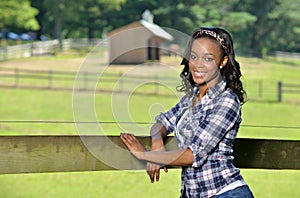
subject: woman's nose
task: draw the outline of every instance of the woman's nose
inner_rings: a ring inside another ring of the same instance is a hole
[[[200,68],[204,67],[203,61],[200,60],[202,59],[197,59],[199,60],[195,60],[194,59],[193,64],[196,68]]]

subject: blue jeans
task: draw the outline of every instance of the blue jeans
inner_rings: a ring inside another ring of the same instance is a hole
[[[214,196],[213,198],[254,198],[254,197],[251,191],[247,185],[245,185],[240,187],[239,187],[232,190],[230,190],[219,195]]]

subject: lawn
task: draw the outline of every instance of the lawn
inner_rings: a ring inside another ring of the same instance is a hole
[[[0,197],[29,197],[144,197],[178,197],[180,186],[180,169],[171,169],[168,174],[163,173],[160,183],[151,184],[144,171],[114,171],[92,172],[64,173],[23,174],[0,175]],[[238,136],[252,138],[293,139],[300,140],[300,126],[298,121],[300,108],[300,95],[293,94],[285,95],[282,103],[277,102],[276,86],[278,81],[297,84],[300,73],[299,61],[270,58],[266,60],[246,58],[239,58],[244,76],[243,81],[246,86],[249,100],[243,107],[243,122]],[[0,131],[1,135],[39,135],[78,134],[75,125],[66,121],[73,121],[73,93],[68,91],[14,89],[0,89],[1,121],[58,121],[58,123],[52,123],[0,122]],[[155,115],[173,106],[178,100],[174,87],[167,83],[159,89],[164,93],[168,92],[170,96],[148,95],[137,93],[152,90],[154,87],[148,87],[147,80],[141,78],[138,82],[139,86],[127,86],[129,93],[118,93],[120,83],[116,81],[111,85],[101,83],[101,78],[97,86],[112,87],[114,91],[91,95],[95,102],[95,113],[99,121],[106,122],[115,122],[128,121],[132,124],[102,123],[101,125],[105,134],[118,135],[120,131],[129,131],[139,135],[148,135],[150,124],[145,124],[154,120]],[[295,197],[299,195],[298,181],[300,177],[300,171],[280,170],[254,170],[242,169],[242,173],[256,197]],[[0,67],[40,69],[59,71],[76,71],[87,61],[82,57],[73,56],[68,56],[31,58],[0,63]],[[178,64],[181,60],[174,58],[165,58],[161,61],[166,65],[173,65],[164,71],[161,66],[149,65],[142,66],[144,76],[155,74],[159,76],[169,76],[178,75],[180,68]],[[116,66],[107,68],[102,73],[105,78],[105,72],[122,73],[122,77],[131,74],[140,73],[140,68],[133,66]],[[262,95],[257,92],[259,82],[263,82],[264,91]]]
[[[145,197],[179,197],[180,185],[180,169],[173,169],[166,173],[162,173],[161,180],[157,183],[150,183],[144,171],[131,172],[119,171],[89,172],[65,173],[56,173],[9,175],[0,175],[0,183],[1,187],[0,194],[1,198],[34,198],[39,197],[48,198],[52,197],[71,198],[100,198]],[[247,170],[243,169],[242,174],[254,193],[255,197],[260,198],[272,198],[276,197],[280,198],[284,197],[291,198],[296,198],[299,194],[299,190],[298,183],[300,175],[299,171],[288,171],[282,170],[278,171],[268,170]]]

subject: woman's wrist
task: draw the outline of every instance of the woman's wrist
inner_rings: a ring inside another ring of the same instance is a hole
[[[142,152],[137,152],[133,153],[138,160],[146,160],[146,151]]]
[[[165,150],[164,143],[162,139],[154,139],[156,140],[152,140],[151,151],[163,151]]]

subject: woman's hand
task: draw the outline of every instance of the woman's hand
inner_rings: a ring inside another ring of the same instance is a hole
[[[160,165],[149,162],[147,162],[146,168],[148,176],[149,176],[151,182],[154,183],[154,181],[158,182],[160,178],[160,170],[161,166]],[[164,167],[164,171],[167,173],[168,172],[167,167]]]
[[[133,134],[123,133],[122,134],[121,132],[120,137],[124,143],[127,147],[128,149],[136,158],[140,159],[142,158],[142,154],[147,150],[144,147],[137,139]]]
[[[147,162],[146,166],[146,170],[151,182],[154,183],[154,181],[158,182],[160,178],[160,171],[161,165],[149,162]],[[157,140],[153,140],[152,142],[151,151],[165,151],[165,147],[164,146],[163,141]],[[164,172],[167,173],[168,171],[167,167],[165,165],[164,167]]]
[[[136,158],[140,159],[144,159],[143,155],[146,151],[146,149],[144,147],[137,139],[133,134],[123,133],[122,134],[121,132],[120,137],[128,149]],[[147,172],[148,175],[152,183],[155,181],[157,181],[158,182],[160,178],[160,171],[161,165],[155,163],[147,162],[146,168]],[[154,143],[157,141],[153,141],[152,144],[151,150],[152,152],[159,151],[165,151],[165,148],[163,144],[158,144]],[[163,171],[168,172],[167,168],[165,166]]]

